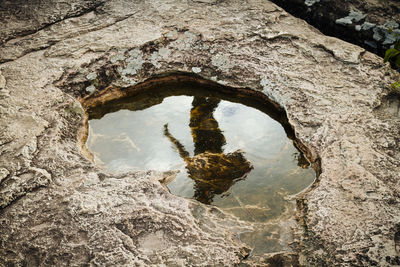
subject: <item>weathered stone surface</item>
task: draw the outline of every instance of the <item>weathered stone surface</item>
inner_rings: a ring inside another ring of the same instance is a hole
[[[164,174],[148,171],[116,175],[105,173],[85,157],[81,145],[85,131],[86,116],[79,100],[85,109],[94,103],[126,95],[142,86],[141,82],[158,75],[162,79],[196,78],[181,73],[195,73],[199,77],[237,88],[252,88],[262,99],[267,96],[284,108],[298,140],[312,161],[319,165],[321,174],[313,187],[298,198],[298,222],[292,252],[271,255],[259,259],[259,264],[271,264],[276,260],[290,264],[319,265],[374,265],[387,266],[400,263],[397,244],[400,235],[399,170],[400,155],[399,139],[400,123],[398,94],[391,94],[388,86],[393,80],[380,58],[358,47],[331,37],[324,36],[301,20],[292,17],[270,2],[253,0],[245,1],[135,1],[114,0],[105,2],[77,1],[71,10],[45,4],[42,11],[31,10],[44,17],[30,24],[17,20],[12,26],[1,27],[2,42],[0,52],[0,166],[0,265],[78,266],[86,264],[127,266],[160,264],[184,266],[193,265],[233,265],[240,262],[248,251],[233,234],[248,226],[215,208],[171,195],[158,182]],[[180,74],[168,78],[160,75],[172,72]],[[11,12],[13,5],[9,3],[5,13]]]
[[[327,35],[334,36],[365,48],[370,51],[383,55],[385,51],[396,41],[396,35],[400,35],[400,6],[398,0],[375,1],[377,0],[350,0],[346,1],[336,0],[271,0],[292,14],[307,21]]]
[[[44,30],[48,27],[63,20],[74,17],[78,17],[84,14],[95,10],[106,1],[98,0],[74,0],[66,2],[61,0],[49,1],[45,1],[35,0],[31,1],[17,0],[5,0],[1,2],[0,11],[0,25],[1,29],[0,38],[0,44],[4,44],[6,41],[34,33],[40,30]]]

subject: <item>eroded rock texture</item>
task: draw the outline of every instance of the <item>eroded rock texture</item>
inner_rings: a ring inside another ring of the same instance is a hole
[[[399,94],[389,92],[389,84],[394,81],[380,58],[358,47],[333,38],[324,36],[301,20],[294,18],[268,1],[246,0],[194,1],[144,1],[112,0],[108,1],[74,1],[65,6],[65,2],[45,1],[19,6],[14,2],[1,2],[1,26],[0,73],[0,225],[0,265],[65,266],[78,266],[87,264],[124,266],[165,264],[182,266],[195,265],[231,266],[242,261],[249,251],[234,235],[250,227],[215,208],[171,195],[156,181],[166,174],[149,171],[116,175],[104,173],[82,154],[80,142],[86,118],[81,102],[85,108],[96,102],[126,95],[148,78],[167,73],[194,73],[199,77],[237,88],[251,87],[262,98],[267,96],[286,110],[288,118],[310,159],[320,165],[321,174],[315,185],[298,198],[297,224],[292,251],[263,256],[248,264],[268,265],[281,262],[288,265],[374,265],[387,266],[399,263],[400,210],[399,195],[399,133],[400,127]],[[36,19],[27,21],[18,17],[15,10]]]

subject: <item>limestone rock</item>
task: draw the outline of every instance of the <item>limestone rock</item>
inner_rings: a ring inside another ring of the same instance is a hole
[[[263,101],[271,99],[286,112],[289,121],[295,131],[297,144],[304,149],[320,174],[316,183],[306,192],[298,197],[297,226],[292,250],[260,259],[260,264],[281,260],[285,262],[315,265],[384,265],[398,264],[397,244],[400,220],[399,185],[400,149],[399,145],[400,117],[393,109],[399,102],[399,96],[390,92],[389,84],[393,82],[380,58],[358,47],[322,34],[304,22],[291,16],[269,1],[253,0],[244,2],[239,0],[201,1],[182,0],[160,1],[144,1],[112,0],[103,2],[76,0],[65,6],[55,1],[40,1],[40,5],[19,5],[21,1],[2,1],[1,19],[0,70],[6,81],[0,97],[0,167],[7,169],[0,183],[1,200],[0,233],[0,265],[79,266],[88,264],[125,266],[162,264],[180,266],[230,266],[240,263],[250,250],[234,234],[249,229],[249,225],[213,207],[171,195],[157,181],[165,177],[162,173],[143,171],[118,175],[105,173],[84,156],[83,144],[87,117],[83,110],[102,101],[118,98],[157,82],[186,79],[203,83],[215,81],[241,92],[249,89]],[[21,16],[38,17],[28,22],[19,18],[15,10],[22,10]]]

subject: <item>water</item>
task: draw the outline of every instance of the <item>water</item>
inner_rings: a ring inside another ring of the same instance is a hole
[[[87,145],[94,155],[96,163],[113,172],[122,172],[134,170],[157,170],[161,171],[180,170],[178,174],[169,178],[167,186],[172,193],[183,197],[196,199],[206,204],[212,204],[238,217],[255,225],[255,231],[241,234],[241,239],[255,247],[253,254],[283,250],[285,237],[280,224],[293,213],[294,204],[286,200],[288,196],[295,194],[303,190],[315,180],[315,173],[300,151],[292,143],[281,124],[260,110],[240,103],[227,101],[212,93],[201,93],[194,95],[176,95],[168,96],[165,92],[160,94],[146,95],[114,104],[115,105],[100,109],[91,116],[97,118],[89,120],[89,134]]]

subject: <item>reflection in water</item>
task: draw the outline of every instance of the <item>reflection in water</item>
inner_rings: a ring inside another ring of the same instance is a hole
[[[96,162],[110,171],[117,172],[129,171],[137,169],[147,170],[152,169],[161,171],[181,170],[167,185],[171,193],[188,198],[194,198],[204,203],[210,203],[254,226],[254,231],[240,234],[240,239],[254,248],[252,253],[256,255],[287,249],[290,238],[286,231],[288,223],[295,209],[295,203],[287,200],[290,195],[300,192],[313,182],[315,175],[307,160],[296,148],[290,138],[292,134],[285,124],[280,124],[282,117],[268,107],[243,97],[239,99],[228,98],[203,89],[199,91],[184,87],[178,92],[163,88],[157,91],[118,101],[90,110],[89,133],[87,145],[94,155]]]
[[[242,152],[238,150],[232,153],[224,154],[222,148],[226,141],[218,125],[218,122],[213,118],[213,113],[221,100],[211,97],[194,97],[190,114],[190,127],[194,144],[194,156],[190,158],[190,155],[179,141],[171,135],[168,129],[168,125],[164,124],[164,133],[176,147],[182,159],[186,162],[186,166],[188,177],[194,180],[194,198],[199,201],[206,204],[210,204],[216,194],[221,194],[229,190],[232,185],[237,181],[245,178],[247,173],[253,168],[248,160],[246,160]]]
[[[190,124],[189,124],[193,138],[193,141],[195,145],[195,155],[206,152],[218,153],[222,153],[222,148],[226,143],[225,137],[224,137],[219,128],[218,123],[213,116],[214,109],[215,110],[220,102],[220,100],[216,98],[210,97],[194,97],[192,104],[192,108],[190,114]]]
[[[306,158],[303,153],[299,153],[295,154],[295,155],[297,159],[297,163],[298,161],[297,165],[303,169],[307,169],[310,165],[310,164]]]

